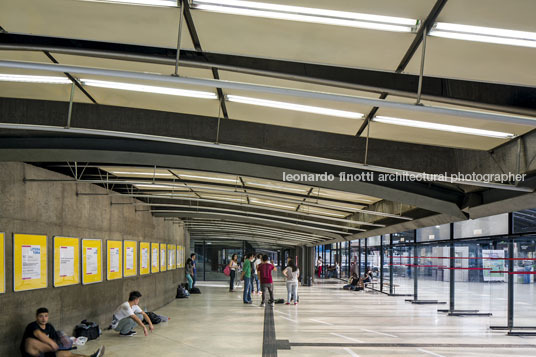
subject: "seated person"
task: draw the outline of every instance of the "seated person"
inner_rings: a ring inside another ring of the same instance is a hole
[[[148,334],[147,327],[142,323],[143,318],[147,322],[151,331],[154,329],[150,319],[144,311],[138,306],[141,295],[140,291],[132,291],[129,295],[129,300],[118,307],[114,313],[111,327],[116,331],[119,331],[121,336],[132,336],[137,333],[133,330],[136,324],[143,328],[144,334],[146,337]]]
[[[358,278],[356,273],[352,273],[352,276],[349,281],[349,284],[343,286],[343,289],[347,290],[351,290],[356,291],[363,290],[364,286],[363,278]]]
[[[363,282],[365,286],[369,283],[371,283],[373,278],[373,273],[371,269],[368,269],[366,273],[363,278]]]
[[[38,357],[42,356],[47,357],[66,357],[83,356],[85,355],[75,354],[66,350],[61,350],[63,346],[57,342],[58,338],[56,331],[52,325],[48,323],[48,309],[41,307],[36,312],[36,321],[28,324],[24,332],[20,348],[21,353],[23,357]],[[104,346],[101,346],[97,351],[89,357],[99,357],[104,356]]]

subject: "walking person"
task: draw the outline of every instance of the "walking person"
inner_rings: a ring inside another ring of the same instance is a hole
[[[232,292],[234,291],[234,285],[236,276],[236,272],[238,268],[238,258],[237,254],[233,254],[231,260],[228,265],[230,269],[230,286],[229,291]]]
[[[265,307],[266,296],[269,292],[269,297],[268,303],[274,306],[273,287],[272,272],[277,270],[274,265],[268,262],[268,256],[263,254],[262,258],[262,262],[257,268],[260,279],[262,292],[262,298],[261,307]]]
[[[288,263],[287,267],[283,270],[283,274],[286,278],[287,298],[287,302],[284,304],[289,305],[293,299],[295,306],[298,302],[298,298],[297,291],[298,286],[299,270],[292,259]]]
[[[186,278],[188,283],[188,288],[189,292],[193,287],[194,283],[194,277],[193,279],[194,273],[194,263],[192,259],[190,258],[188,258],[186,262],[185,271]]]
[[[254,254],[250,253],[247,253],[244,258],[242,276],[244,283],[243,299],[243,303],[248,304],[252,303],[251,295],[252,287],[252,261],[254,258]]]
[[[322,258],[320,257],[318,257],[317,262],[317,270],[318,278],[321,278],[322,272],[322,267],[323,263],[322,262]]]

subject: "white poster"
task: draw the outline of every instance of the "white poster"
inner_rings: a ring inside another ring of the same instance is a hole
[[[160,253],[161,261],[161,265],[164,266],[165,266],[166,261],[166,257],[165,254],[166,250],[165,249],[161,249],[161,255]]]
[[[70,246],[69,247],[61,246],[60,249],[60,277],[70,277],[74,276],[74,257],[75,259],[74,247]]]
[[[173,264],[173,250],[169,250],[168,253],[168,266],[171,268]]]
[[[153,248],[152,251],[152,266],[156,268],[158,267],[158,248]]]
[[[133,270],[134,264],[134,248],[132,247],[127,247],[126,250],[126,270]]]
[[[141,268],[143,269],[147,269],[148,267],[148,249],[146,248],[142,248],[141,253],[141,257],[142,261],[141,262]]]
[[[119,264],[120,266],[119,257],[119,248],[110,248],[109,250],[110,268],[110,272],[119,272]]]
[[[86,250],[86,274],[89,275],[94,275],[98,274],[98,248],[87,247]]]
[[[22,280],[26,280],[41,279],[41,247],[38,245],[22,245]]]
[[[488,269],[483,271],[483,281],[503,281],[506,279],[504,278],[505,274],[503,273],[491,273],[494,271],[505,271],[505,265],[504,256],[505,258],[504,250],[482,250],[483,268]]]

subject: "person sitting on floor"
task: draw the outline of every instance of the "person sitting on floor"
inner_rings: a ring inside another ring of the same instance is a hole
[[[366,272],[362,279],[363,279],[364,286],[367,286],[369,282],[370,283],[371,283],[373,278],[373,273],[371,269],[369,267]]]
[[[364,286],[363,278],[358,278],[357,274],[354,272],[349,280],[349,284],[343,286],[343,289],[347,290],[358,291],[363,290]]]
[[[133,330],[136,324],[142,327],[145,336],[148,336],[147,327],[142,323],[143,318],[148,324],[150,331],[153,331],[154,327],[150,319],[144,311],[138,306],[141,295],[140,291],[132,291],[129,295],[129,300],[118,307],[114,313],[111,327],[116,331],[119,331],[121,336],[132,336],[137,333]]]
[[[75,354],[67,350],[61,350],[66,348],[59,343],[58,335],[55,329],[48,321],[49,317],[49,313],[47,308],[42,307],[36,310],[36,321],[28,324],[24,332],[20,348],[21,353],[23,357],[38,357],[42,356],[47,357],[68,357],[83,356],[85,355]],[[104,346],[101,346],[97,351],[89,357],[99,357],[104,356]]]

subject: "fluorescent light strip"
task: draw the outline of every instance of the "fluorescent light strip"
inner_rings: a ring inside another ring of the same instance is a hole
[[[374,122],[404,126],[411,127],[434,130],[450,132],[462,134],[474,135],[490,137],[503,139],[507,139],[515,137],[515,134],[478,129],[450,125],[426,122],[417,121],[405,119],[380,116],[378,116],[373,119]]]
[[[167,7],[177,7],[177,1],[173,0],[81,0],[83,1],[94,2],[113,3],[117,4],[136,5],[146,6]]]
[[[118,171],[111,171],[111,173],[117,176],[118,175],[131,175],[150,176],[174,176],[168,173],[160,173],[138,172]]]
[[[232,102],[261,106],[289,110],[318,114],[332,116],[354,119],[362,119],[364,115],[360,113],[338,110],[320,107],[303,105],[285,102],[274,101],[255,98],[232,95],[227,95],[227,101]]]
[[[247,181],[245,182],[246,186],[257,186],[264,187],[276,190],[286,190],[291,191],[302,192],[304,193],[308,191],[307,189],[301,189],[290,187],[279,186],[273,185],[264,184],[253,182],[249,182]]]
[[[202,195],[201,198],[209,199],[222,200],[235,201],[244,202],[247,201],[243,198],[234,198],[226,197],[212,196],[208,196]]]
[[[68,78],[64,77],[47,76],[27,75],[4,74],[0,74],[0,81],[12,82],[31,83],[35,83],[58,84],[71,84],[72,82]]]
[[[170,190],[178,188],[188,189],[185,186],[173,185],[150,184],[134,184],[135,187],[140,188],[161,188]]]
[[[271,203],[262,201],[254,200],[250,200],[251,203],[254,203],[262,205],[266,205],[271,206],[278,207],[295,210],[297,208],[294,206],[290,206],[278,204]]]
[[[413,19],[376,15],[311,8],[254,2],[235,0],[230,0],[225,2],[210,0],[194,0],[193,5],[194,9],[231,14],[287,20],[294,21],[316,23],[341,26],[362,28],[400,32],[411,32],[416,29],[418,21]]]
[[[340,217],[345,217],[349,214],[339,214],[328,212],[314,210],[307,208],[305,209],[299,211],[301,211],[305,213],[314,213],[322,215],[326,215]]]
[[[126,83],[105,81],[86,79],[81,79],[81,81],[84,85],[96,87],[113,89],[142,92],[189,97],[205,99],[217,99],[217,94],[210,92],[198,91],[164,87],[143,85]]]
[[[509,45],[536,48],[536,33],[495,28],[445,23],[436,23],[429,35],[433,36],[454,39]]]
[[[181,178],[184,177],[202,179],[213,180],[217,181],[232,182],[234,183],[238,181],[235,179],[229,179],[225,178],[213,177],[200,176],[183,174],[177,173]]]

